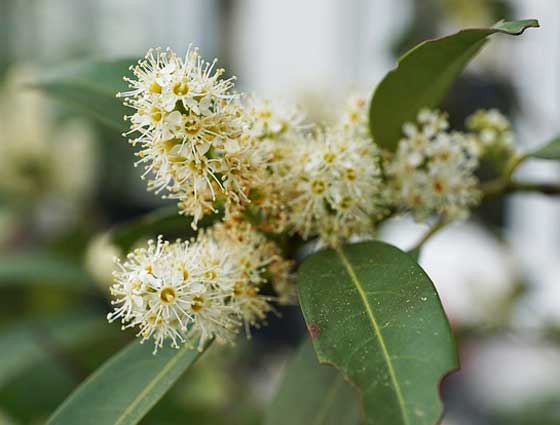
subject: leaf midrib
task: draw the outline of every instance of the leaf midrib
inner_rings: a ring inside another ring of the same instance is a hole
[[[351,264],[342,250],[339,247],[336,251],[342,262],[353,284],[356,288],[367,313],[368,317],[380,346],[385,361],[388,369],[391,382],[394,389],[404,422],[407,425],[410,423],[405,409],[405,404],[401,389],[396,377],[396,373],[389,354],[385,341],[367,298],[366,294],[362,287],[358,278]]]
[[[121,415],[117,419],[113,425],[122,425],[127,418],[133,413],[135,408],[144,400],[151,391],[161,380],[173,367],[184,354],[186,352],[190,350],[186,344],[180,349],[160,371],[148,384],[129,405]]]

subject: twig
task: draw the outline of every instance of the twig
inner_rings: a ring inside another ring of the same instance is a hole
[[[436,223],[436,224],[429,229],[422,237],[417,244],[412,247],[408,252],[414,252],[421,249],[422,246],[434,235],[451,222],[445,217],[441,217]]]
[[[522,162],[529,158],[529,155],[525,154],[514,157],[506,167],[502,176],[494,180],[492,180],[481,185],[481,188],[484,198],[499,196],[516,192],[537,192],[546,195],[560,195],[560,184],[540,183],[532,183],[520,182],[512,180],[512,177],[515,171]]]
[[[483,198],[489,198],[517,192],[535,192],[551,196],[560,195],[560,184],[548,183],[536,183],[512,181],[504,181],[501,179],[497,179],[482,185]]]

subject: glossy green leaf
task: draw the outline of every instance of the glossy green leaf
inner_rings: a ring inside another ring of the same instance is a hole
[[[85,342],[91,341],[97,336],[102,334],[102,330],[106,323],[103,317],[98,314],[80,312],[46,320],[30,320],[11,326],[0,331],[0,374],[0,387],[24,370],[52,354],[48,351],[55,346],[74,347]]]
[[[132,343],[110,359],[71,394],[49,419],[48,425],[128,425],[137,424],[169,389],[188,367],[192,365],[201,353],[184,346],[177,350],[169,347],[162,348],[154,356],[152,344],[141,344],[137,341]]]
[[[130,74],[128,67],[136,61],[130,59],[119,59],[121,60],[91,61],[70,64],[48,71],[44,78],[31,84],[31,85],[83,112],[91,115],[103,123],[120,131],[126,130],[127,126],[122,118],[131,111],[122,105],[122,99],[117,99],[115,94],[126,89],[126,84],[123,80],[123,76]]]
[[[488,40],[489,36],[495,33],[502,33],[512,35],[519,35],[527,28],[540,26],[535,19],[511,22],[500,22],[491,28],[463,30],[453,35],[423,42],[408,52],[400,59],[396,68],[388,73],[377,87],[373,95],[370,107],[370,129],[376,143],[386,149],[394,151],[401,137],[402,126],[405,122],[414,121],[419,110],[425,107],[432,108],[438,106],[451,84]]]
[[[298,288],[302,310],[320,362],[334,365],[360,390],[367,424],[384,425],[434,425],[443,413],[438,391],[439,382],[446,373],[457,367],[457,355],[453,335],[432,282],[410,255],[388,244],[375,241],[346,246],[338,250],[328,250],[312,255],[303,262],[298,275]]]
[[[557,137],[539,148],[529,153],[529,156],[533,158],[552,160],[560,160],[560,137]]]
[[[286,424],[297,425],[357,425],[359,421],[359,410],[356,391],[348,384],[337,370],[329,366],[321,365],[318,360],[310,340],[308,338],[301,346],[293,359],[286,369],[283,381],[267,412],[265,425],[282,425]]]
[[[0,287],[15,284],[36,284],[61,286],[75,288],[83,288],[88,287],[91,283],[91,278],[80,266],[65,259],[56,257],[43,253],[27,253],[25,254],[16,254],[4,255],[0,257]]]

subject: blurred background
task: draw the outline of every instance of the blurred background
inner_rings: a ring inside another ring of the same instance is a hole
[[[538,18],[542,27],[516,38],[496,36],[452,89],[444,104],[456,129],[462,127],[465,117],[480,107],[497,107],[512,118],[520,148],[538,145],[560,133],[560,2],[556,0],[354,0],[263,1],[255,0],[119,0],[0,0],[0,424],[41,424],[74,387],[133,336],[103,321],[109,309],[106,298],[113,256],[122,254],[103,232],[165,204],[145,190],[129,146],[118,132],[79,114],[77,110],[44,97],[27,84],[62,63],[93,58],[140,58],[149,47],[168,46],[183,54],[192,41],[207,58],[218,57],[223,68],[238,76],[238,89],[300,103],[313,121],[328,122],[349,92],[368,93],[394,64],[398,56],[419,42],[467,27],[484,27],[502,19]],[[444,380],[445,425],[560,424],[560,201],[542,196],[524,194],[497,201],[476,211],[468,222],[454,225],[432,239],[423,252],[420,261],[435,282],[460,344],[461,371]],[[297,307],[282,310],[282,318],[272,317],[268,326],[255,332],[253,340],[233,348],[215,348],[166,396],[142,423],[162,425],[183,423],[212,424],[256,424],[274,391],[284,365],[306,332]],[[380,236],[404,248],[412,246],[426,229],[403,217],[385,225]],[[538,181],[559,181],[560,165],[534,161],[518,170],[523,179]]]

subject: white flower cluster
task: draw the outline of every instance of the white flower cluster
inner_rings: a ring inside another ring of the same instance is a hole
[[[256,190],[255,203],[264,217],[265,229],[277,233],[285,231],[299,234],[305,239],[318,235],[322,242],[333,245],[346,241],[353,236],[372,236],[375,219],[384,214],[386,209],[377,149],[371,139],[364,131],[365,99],[352,99],[351,106],[338,125],[331,128],[310,130],[309,126],[304,126],[303,114],[295,109],[280,108],[274,109],[270,107],[271,115],[259,113],[253,115],[254,128],[270,128],[266,121],[281,123],[275,125],[279,132],[266,131],[261,139],[261,146],[268,154],[269,161],[268,174],[262,178],[264,184]]]
[[[183,60],[171,51],[151,50],[133,69],[135,79],[127,79],[132,90],[120,94],[136,112],[130,117],[132,144],[141,146],[138,163],[145,165],[149,189],[167,192],[167,197],[177,198],[182,212],[193,217],[193,227],[206,214],[221,205],[225,207],[226,218],[248,209],[262,219],[261,229],[276,233],[287,231],[300,234],[304,238],[319,236],[325,243],[334,244],[356,235],[372,235],[374,218],[385,209],[380,208],[382,188],[381,171],[377,160],[378,154],[367,129],[366,98],[352,97],[340,123],[333,128],[314,131],[305,122],[305,116],[298,108],[250,96],[244,103],[238,95],[232,93],[233,79],[221,79],[224,70],[215,69],[215,62],[209,63],[202,60],[196,49],[190,49]]]
[[[193,227],[206,212],[215,211],[216,202],[221,201],[230,206],[244,202],[255,171],[252,153],[254,149],[251,138],[247,136],[244,114],[238,101],[238,95],[232,92],[234,78],[222,79],[224,69],[215,69],[216,59],[211,63],[202,60],[197,50],[190,48],[184,58],[178,57],[173,51],[150,50],[145,58],[132,68],[135,79],[125,78],[129,83],[131,90],[117,95],[126,98],[125,104],[136,111],[128,118],[132,124],[128,134],[134,134],[131,144],[140,146],[138,164],[143,164],[149,178],[148,189],[158,193],[165,190],[170,198],[178,199],[181,212],[194,217]]]
[[[404,136],[394,154],[382,151],[373,142],[368,125],[368,98],[351,96],[338,122],[329,127],[313,127],[307,124],[305,115],[297,107],[249,96],[243,98],[233,92],[233,79],[221,79],[224,71],[201,59],[196,49],[190,49],[184,59],[171,51],[151,50],[132,70],[136,78],[128,80],[131,90],[121,94],[135,111],[130,117],[132,144],[140,146],[138,163],[145,165],[149,189],[166,192],[167,197],[178,199],[181,212],[193,217],[194,228],[204,214],[224,208],[225,221],[199,232],[198,238],[188,242],[150,242],[148,248],[134,250],[114,274],[115,282],[111,288],[116,308],[108,320],[121,320],[124,327],[136,327],[143,339],[154,339],[157,350],[169,337],[173,346],[196,341],[201,350],[209,340],[228,341],[243,327],[257,326],[273,308],[271,302],[287,302],[293,299],[293,287],[289,278],[291,263],[281,258],[275,245],[257,231],[273,234],[297,234],[304,239],[317,238],[323,244],[334,246],[352,239],[373,237],[376,223],[392,212],[410,212],[420,221],[437,214],[449,220],[465,216],[480,199],[476,171],[481,150],[508,142],[510,137],[509,122],[495,111],[479,112],[469,120],[469,127],[474,133],[449,132],[447,117],[437,111],[421,110],[416,123],[406,123],[403,128]],[[263,295],[261,290],[269,281],[277,293],[274,297]]]
[[[434,214],[442,215],[449,219],[465,217],[471,208],[479,202],[480,196],[477,179],[474,173],[478,166],[478,152],[475,140],[472,135],[456,132],[449,132],[446,115],[437,111],[422,110],[418,115],[417,124],[408,123],[403,126],[404,137],[399,143],[395,156],[387,163],[386,172],[394,194],[395,207],[399,210],[410,211],[419,222]]]
[[[372,235],[374,221],[384,210],[382,199],[382,182],[380,168],[376,162],[376,150],[371,140],[358,137],[340,129],[325,130],[308,137],[302,137],[291,149],[290,168],[285,180],[286,188],[284,192],[288,197],[285,201],[289,227],[306,238],[319,234],[322,240],[332,244],[347,240],[354,235]]]
[[[513,143],[514,139],[510,121],[500,112],[496,109],[491,109],[487,110],[479,110],[467,118],[466,124],[468,129],[476,135],[476,140],[480,150],[481,155],[490,154],[500,152],[511,152],[513,149]]]
[[[178,347],[181,342],[192,345],[196,340],[198,349],[202,350],[210,339],[220,342],[231,342],[242,326],[249,332],[249,326],[257,326],[273,308],[270,303],[274,297],[261,294],[260,289],[270,275],[282,286],[288,278],[289,263],[279,256],[275,246],[253,230],[247,223],[221,223],[200,233],[196,240],[170,243],[162,240],[150,241],[147,247],[137,249],[130,253],[124,263],[117,262],[118,268],[114,273],[115,281],[111,288],[115,310],[107,316],[109,321],[120,320],[124,328],[135,327],[143,340],[154,339],[156,351],[169,338],[173,347]]]

